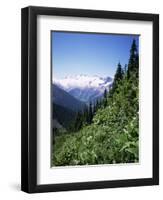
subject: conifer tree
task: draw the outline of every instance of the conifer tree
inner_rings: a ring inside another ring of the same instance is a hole
[[[74,131],[77,131],[82,127],[83,123],[82,118],[82,113],[80,112],[78,112],[76,116],[75,122],[74,125]]]
[[[84,123],[87,124],[88,124],[89,120],[89,113],[88,106],[86,106],[84,110]]]
[[[95,114],[97,110],[96,103],[96,101],[94,101],[93,110],[93,114]]]
[[[103,102],[103,106],[106,107],[107,105],[107,90],[105,88],[104,93]]]
[[[89,124],[92,122],[93,116],[92,103],[93,102],[90,102],[89,107]]]
[[[135,38],[132,43],[132,45],[130,51],[130,56],[128,66],[128,70],[127,72],[128,78],[133,74],[131,73],[135,73],[137,78],[138,76],[138,70],[139,66],[138,59],[139,61],[138,51],[136,43],[136,42]]]
[[[118,85],[119,81],[123,79],[123,75],[124,73],[121,65],[119,61],[117,68],[114,78],[114,80],[112,86],[112,87],[109,93],[109,97],[113,97],[112,96],[116,89]]]
[[[99,102],[97,98],[96,105],[96,110],[98,110],[99,106]]]
[[[106,100],[107,96],[107,90],[105,88],[104,93],[104,97]]]

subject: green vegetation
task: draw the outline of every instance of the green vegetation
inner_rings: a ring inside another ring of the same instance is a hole
[[[78,113],[74,130],[66,134],[60,134],[55,136],[54,141],[54,145],[52,157],[52,164],[56,166],[74,165],[101,164],[124,163],[129,163],[138,162],[139,158],[139,88],[138,71],[139,65],[138,60],[138,53],[135,41],[134,39],[130,51],[130,56],[128,65],[123,68],[119,62],[112,87],[108,94],[105,90],[103,101],[97,101],[94,105],[90,105],[88,110],[84,110],[84,114]]]
[[[57,119],[59,123],[63,125],[67,130],[71,130],[71,128],[70,124],[72,124],[72,123],[75,119],[75,113],[67,108],[61,106],[53,103],[53,119]]]

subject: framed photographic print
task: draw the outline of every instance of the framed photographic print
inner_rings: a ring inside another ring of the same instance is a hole
[[[22,9],[22,143],[21,169],[22,185],[22,190],[29,193],[74,190],[137,186],[154,185],[159,185],[159,16],[155,14],[132,13],[107,11],[36,7],[31,6]]]

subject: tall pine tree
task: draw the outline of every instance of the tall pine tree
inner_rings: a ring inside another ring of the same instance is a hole
[[[122,80],[123,76],[124,73],[121,65],[119,61],[117,68],[114,78],[114,79],[111,90],[110,89],[109,96],[111,97],[115,91],[118,86],[119,81]]]
[[[104,92],[103,101],[103,106],[106,107],[107,105],[107,90],[105,88]]]
[[[137,78],[138,76],[139,61],[138,63],[139,59],[138,50],[137,48],[136,41],[134,38],[133,40],[130,52],[130,56],[128,65],[128,69],[127,74],[128,78],[132,76],[132,73],[135,73]]]
[[[76,131],[80,130],[83,124],[83,116],[81,112],[80,111],[76,114],[76,118],[74,124],[74,131]]]
[[[89,107],[89,119],[88,123],[91,124],[92,122],[93,116],[92,103],[93,102],[90,102]]]

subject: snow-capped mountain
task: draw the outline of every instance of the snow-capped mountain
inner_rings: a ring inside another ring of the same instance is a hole
[[[96,76],[81,75],[77,75],[75,76],[68,76],[64,78],[60,79],[54,79],[53,82],[54,83],[67,92],[76,98],[87,103],[96,99],[101,98],[103,94],[105,89],[109,90],[111,86],[113,79],[110,77],[105,77],[105,78],[95,75]]]

